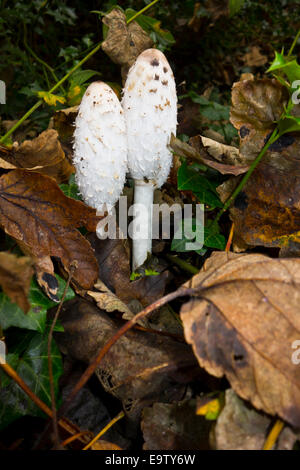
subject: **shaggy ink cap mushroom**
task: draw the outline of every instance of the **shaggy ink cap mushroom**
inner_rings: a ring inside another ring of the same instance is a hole
[[[175,80],[170,65],[162,52],[156,49],[148,49],[139,55],[136,61],[129,71],[125,85],[122,102],[127,130],[128,162],[129,171],[135,182],[134,205],[135,209],[133,223],[132,269],[134,270],[143,264],[152,248],[152,217],[154,188],[159,187],[167,180],[172,162],[172,154],[168,147],[172,133],[176,135],[177,115],[177,100]]]
[[[76,174],[75,178],[81,194],[86,204],[100,211],[110,211],[119,198],[124,186],[127,168],[127,148],[126,129],[124,115],[121,105],[114,91],[105,83],[98,81],[92,83],[87,89],[82,99],[76,120],[73,161],[76,169]]]

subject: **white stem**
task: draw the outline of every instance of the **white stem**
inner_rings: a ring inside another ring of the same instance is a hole
[[[132,249],[132,267],[133,271],[143,264],[147,258],[148,253],[151,253],[152,249],[152,223],[153,205],[154,185],[152,181],[146,182],[143,180],[135,180],[134,197],[134,216],[132,224],[132,238],[133,242]]]

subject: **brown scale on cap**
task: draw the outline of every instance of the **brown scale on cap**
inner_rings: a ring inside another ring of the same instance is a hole
[[[151,62],[151,64],[153,67],[158,66],[159,66],[159,61],[157,59],[153,59]]]

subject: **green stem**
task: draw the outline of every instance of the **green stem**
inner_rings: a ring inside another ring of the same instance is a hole
[[[139,16],[156,4],[159,0],[154,0],[148,5],[131,17],[127,22],[127,24],[128,24],[134,20]]]
[[[24,36],[23,40],[25,48],[34,58],[34,59],[49,71],[53,77],[56,82],[58,81],[58,78],[55,73],[53,68],[46,62],[37,56],[37,55],[31,48],[28,44],[27,41],[27,27],[25,23],[23,23],[24,29]],[[63,92],[65,93],[65,91],[63,87],[61,86]]]
[[[273,132],[269,139],[260,152],[256,158],[252,163],[249,169],[240,182],[230,197],[228,198],[223,207],[219,212],[213,222],[213,225],[217,223],[223,214],[230,206],[247,182],[255,169],[266,152],[272,143],[274,143],[280,136],[278,133],[278,127],[276,127]]]
[[[50,84],[47,73],[46,69],[43,65],[43,71],[47,85],[48,88],[50,88]]]
[[[182,259],[176,256],[170,255],[171,254],[166,254],[165,257],[174,264],[175,264],[185,271],[194,275],[199,273],[199,269]]]
[[[296,36],[297,37],[295,37],[290,49],[287,55],[288,57],[291,56],[294,48],[295,47],[300,35],[300,28]]]

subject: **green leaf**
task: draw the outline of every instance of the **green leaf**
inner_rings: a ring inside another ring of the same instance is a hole
[[[101,73],[96,71],[87,69],[88,70],[80,70],[73,73],[70,78],[70,82],[72,86],[72,87],[77,86],[79,86],[85,83],[92,77],[96,75],[101,76]]]
[[[35,280],[32,280],[28,298],[31,306],[30,311],[26,314],[14,303],[10,300],[6,294],[0,292],[0,325],[3,330],[13,326],[25,329],[37,331],[43,333],[46,328],[46,320],[47,310],[57,304],[49,299],[43,292]],[[58,297],[61,298],[65,287],[65,281],[56,276],[59,286],[58,293]],[[65,300],[70,300],[75,296],[74,291],[69,287],[66,295]]]
[[[287,116],[283,119],[279,121],[278,126],[279,130],[279,134],[280,136],[286,133],[291,132],[299,132],[300,130],[300,118],[298,118],[291,115]]]
[[[229,118],[229,107],[220,104],[215,102],[211,102],[210,106],[205,106],[200,108],[200,113],[205,117],[210,120],[216,121],[221,120],[228,120]]]
[[[51,408],[51,402],[49,386],[48,368],[47,347],[48,340],[47,335],[41,335],[39,332],[22,334],[22,342],[15,349],[10,351],[6,358],[7,363],[14,369],[32,391],[46,404]],[[22,416],[28,415],[37,416],[46,416],[32,401],[14,381],[7,376],[4,372],[0,372],[0,429],[4,429],[9,424]],[[53,371],[56,399],[58,396],[58,380],[63,370],[61,356],[57,346],[53,340],[51,353],[53,367]]]
[[[139,15],[135,21],[150,35],[154,42],[158,43],[164,48],[172,45],[176,42],[173,35],[168,31],[161,28],[161,21],[158,20],[149,16],[143,15]],[[125,12],[127,21],[134,16],[137,12],[129,7]]]
[[[225,106],[221,104],[214,101],[209,100],[203,96],[199,95],[195,91],[190,91],[188,94],[192,101],[200,105],[200,113],[205,117],[210,120],[216,121],[221,120],[228,120],[230,111],[229,106]]]
[[[226,240],[224,236],[222,234],[213,232],[209,227],[205,227],[204,236],[204,245],[207,247],[222,250],[224,250],[226,246]]]
[[[179,168],[177,176],[178,180],[178,190],[189,190],[198,193],[204,189],[211,191],[216,194],[216,185],[209,180],[203,175],[199,173],[198,169],[192,165],[188,166],[186,160],[185,160]]]
[[[223,207],[223,203],[220,201],[219,196],[214,193],[213,192],[206,189],[204,189],[193,193],[197,198],[199,202],[207,205],[211,207],[209,208]]]
[[[188,190],[192,191],[197,198],[200,203],[206,204],[212,207],[223,207],[223,205],[219,198],[219,196],[216,191],[216,188],[219,183],[214,181],[209,180],[208,178],[199,172],[198,165],[194,164],[188,166],[186,160],[185,160],[180,167],[178,171],[178,190]]]
[[[203,247],[202,243],[198,243],[200,245],[193,250],[187,249],[187,243],[191,243],[195,240],[196,236],[198,240],[204,240],[204,235],[203,226],[194,218],[192,219],[185,219],[182,221],[182,225],[181,229],[178,229],[174,235],[171,245],[171,250],[179,252],[195,251],[202,255]],[[182,236],[179,238],[180,234]]]
[[[295,80],[300,80],[300,65],[298,64],[296,59],[292,59],[287,56],[285,56],[281,53],[275,52],[275,58],[272,63],[267,72],[273,72],[280,71],[285,74],[289,81],[291,86]]]
[[[72,183],[70,184],[60,184],[59,186],[60,188],[66,196],[77,200],[82,200],[81,196],[80,195],[78,187],[76,183]]]
[[[152,269],[145,269],[145,275],[148,276],[155,276],[160,274],[160,273]]]
[[[203,254],[203,247],[214,248],[215,249],[224,250],[226,245],[226,240],[224,236],[219,233],[219,226],[216,224],[212,224],[211,221],[207,222],[203,232],[203,228],[199,222],[194,218],[193,219],[183,220],[182,223],[182,232],[179,228],[174,236],[171,246],[171,250],[179,252],[191,251],[186,249],[186,243],[191,243],[197,235],[197,239],[200,240],[202,236],[204,241],[202,247],[196,248],[194,251],[199,254]],[[192,230],[190,230],[191,223],[192,221]],[[180,233],[181,231],[181,236],[179,239]]]
[[[229,13],[230,17],[234,16],[236,14],[240,11],[243,6],[245,2],[245,0],[229,0]]]
[[[194,102],[201,105],[205,105],[206,106],[211,104],[211,103],[208,99],[203,96],[200,95],[193,91],[189,91],[188,95],[186,96],[189,96],[193,102]]]
[[[286,65],[286,62],[283,54],[279,53],[276,50],[275,52],[275,57],[272,63],[267,71],[267,73],[276,70],[280,69]]]

